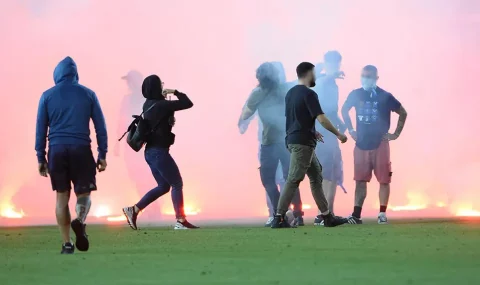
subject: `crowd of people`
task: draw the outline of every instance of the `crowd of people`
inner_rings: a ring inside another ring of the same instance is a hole
[[[367,184],[374,173],[380,185],[380,204],[378,224],[388,223],[386,214],[392,176],[389,141],[397,139],[401,133],[407,116],[405,109],[393,95],[377,86],[378,69],[371,65],[364,66],[361,73],[361,87],[352,91],[341,109],[343,120],[339,116],[339,90],[336,81],[346,76],[341,70],[342,57],[338,51],[328,51],[324,57],[324,61],[316,66],[308,62],[301,62],[296,69],[298,80],[287,82],[283,65],[279,62],[266,62],[260,65],[255,73],[259,85],[254,88],[242,110],[238,126],[241,133],[245,133],[251,120],[257,115],[259,123],[259,146],[260,177],[267,194],[267,203],[270,215],[266,225],[272,228],[287,228],[305,225],[299,188],[300,183],[308,176],[312,193],[319,211],[313,225],[332,227],[347,223],[360,225],[362,208],[366,196]],[[54,72],[55,86],[44,92],[40,99],[37,117],[35,149],[37,153],[39,174],[45,177],[50,176],[52,188],[57,193],[56,216],[63,240],[61,254],[72,254],[76,248],[81,251],[89,250],[89,242],[85,223],[91,204],[91,192],[96,190],[96,173],[106,170],[107,130],[103,114],[95,92],[78,83],[79,77],[75,62],[68,56],[58,64]],[[171,191],[176,218],[175,229],[197,229],[198,227],[188,222],[184,211],[183,182],[179,168],[168,150],[175,140],[172,130],[175,123],[175,112],[194,107],[187,95],[177,90],[164,88],[164,84],[157,75],[151,75],[142,80],[142,75],[132,71],[125,77],[133,94],[140,90],[145,99],[140,116],[135,116],[127,131],[128,153],[139,151],[145,144],[145,160],[157,184],[136,203],[122,209],[131,228],[136,230],[138,214],[161,196]],[[345,218],[334,215],[335,194],[339,185],[343,189],[343,162],[339,144],[347,141],[346,131],[357,142],[354,151],[354,178],[356,182],[353,214]],[[98,147],[98,158],[94,158],[90,145],[89,120],[94,122]],[[68,205],[72,185],[77,198],[75,219],[71,219]],[[398,125],[393,133],[389,133],[391,112],[399,113]],[[354,129],[349,113],[353,107],[356,112],[356,129]],[[139,98],[125,98],[124,109],[131,105],[128,101]],[[71,227],[76,237],[74,246],[70,234]],[[124,156],[128,165],[132,160],[131,156]],[[177,100],[169,100],[170,95],[176,96]],[[139,182],[139,188],[147,187]],[[115,154],[120,151],[116,145]]]

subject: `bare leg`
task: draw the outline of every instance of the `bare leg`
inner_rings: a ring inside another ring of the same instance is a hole
[[[70,190],[65,192],[57,192],[56,209],[56,218],[64,243],[71,242],[70,233],[70,226],[71,218],[68,204],[70,196]]]
[[[78,193],[77,198],[76,209],[77,219],[84,223],[89,212],[91,205],[90,192],[87,193],[79,194]]]
[[[390,184],[380,184],[379,197],[380,206],[384,206],[386,208],[388,204],[389,200],[390,192]]]
[[[364,201],[366,199],[367,193],[367,182],[361,181],[356,181],[355,196],[355,206],[358,207],[363,207]]]

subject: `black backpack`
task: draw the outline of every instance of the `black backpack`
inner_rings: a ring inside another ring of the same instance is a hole
[[[118,141],[121,141],[126,134],[127,136],[127,144],[136,152],[140,151],[145,144],[147,140],[149,135],[155,132],[159,124],[159,122],[152,128],[146,120],[144,119],[143,114],[151,110],[156,104],[156,103],[151,106],[145,111],[144,111],[139,115],[131,115],[134,119],[129,126],[127,130]]]

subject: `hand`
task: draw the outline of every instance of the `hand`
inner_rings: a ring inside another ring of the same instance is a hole
[[[320,142],[324,143],[323,136],[321,133],[317,132],[316,131],[315,136],[317,141]]]
[[[162,94],[165,96],[169,94],[174,94],[176,90],[174,89],[163,89]]]
[[[383,138],[383,140],[388,141],[396,140],[399,136],[400,135],[387,133]]]
[[[345,75],[346,74],[342,71],[338,71],[337,73],[336,71],[335,78],[340,79],[344,79]]]
[[[102,172],[106,170],[107,164],[107,163],[105,159],[98,159],[97,164],[97,168],[99,172]]]
[[[239,122],[238,126],[240,134],[244,134],[247,131],[249,124],[244,122]]]
[[[357,139],[357,134],[355,130],[349,130],[349,133],[353,140],[356,141]]]
[[[43,162],[45,163],[40,163],[38,164],[38,168],[39,174],[43,177],[48,177],[49,172],[48,171],[48,166],[47,162]]]
[[[339,134],[337,137],[340,141],[341,143],[345,143],[347,141],[347,137],[343,134]]]

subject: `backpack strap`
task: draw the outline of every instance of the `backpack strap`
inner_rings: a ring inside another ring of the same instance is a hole
[[[142,110],[141,114],[139,115],[133,115],[131,116],[135,119],[134,120],[129,126],[126,131],[118,140],[119,141],[121,141],[124,137],[130,130],[135,123],[143,116],[143,114],[151,110],[157,103],[155,101],[155,103],[151,105],[148,109],[144,111]]]

